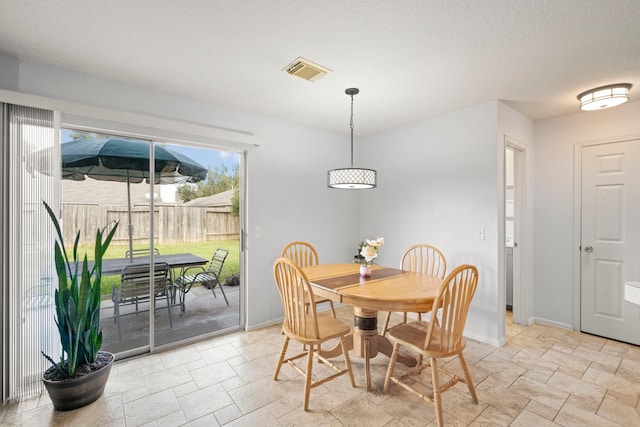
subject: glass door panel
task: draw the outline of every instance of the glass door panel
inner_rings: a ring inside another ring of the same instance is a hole
[[[160,169],[162,164],[159,160],[164,150],[177,154],[181,161],[180,176],[165,176],[156,174],[154,189],[154,225],[155,233],[154,246],[157,251],[157,261],[168,263],[171,269],[172,283],[170,304],[172,328],[168,321],[168,312],[165,301],[157,300],[156,314],[155,345],[159,346],[224,330],[238,328],[240,324],[240,303],[239,268],[240,263],[239,178],[239,164],[240,158],[238,154],[174,144],[155,142],[156,166]]]
[[[76,232],[80,229],[79,255],[86,253],[90,260],[94,259],[93,248],[96,230],[100,229],[105,235],[117,225],[117,231],[105,255],[101,288],[101,327],[103,335],[103,350],[115,353],[128,355],[147,352],[149,347],[150,315],[150,299],[139,289],[124,289],[121,281],[123,270],[133,264],[149,264],[148,257],[135,258],[130,255],[130,248],[149,247],[150,235],[149,185],[145,177],[149,174],[150,141],[126,139],[118,136],[66,130],[62,131],[62,224],[66,242],[73,242]]]

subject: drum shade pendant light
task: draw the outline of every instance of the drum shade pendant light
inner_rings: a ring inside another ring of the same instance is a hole
[[[628,101],[629,97],[628,93],[632,86],[631,84],[625,83],[620,83],[600,87],[586,91],[578,95],[577,98],[580,102],[580,109],[590,111],[603,109],[613,107],[624,103]]]
[[[371,169],[357,168],[353,168],[353,134],[354,130],[353,117],[353,96],[359,93],[359,89],[355,88],[345,89],[345,93],[351,97],[351,115],[350,119],[351,141],[351,168],[346,168],[336,169],[328,171],[327,179],[328,187],[340,189],[367,189],[376,187],[377,172]]]

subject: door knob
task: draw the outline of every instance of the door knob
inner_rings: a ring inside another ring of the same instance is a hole
[[[584,248],[585,252],[591,253],[592,251],[593,253],[593,247],[591,246],[587,246]]]

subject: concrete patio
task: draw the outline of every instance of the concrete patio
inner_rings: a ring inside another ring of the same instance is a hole
[[[219,287],[215,288],[215,297],[210,289],[200,286],[194,286],[186,295],[185,305],[186,309],[183,315],[179,305],[174,305],[170,308],[174,327],[170,329],[168,312],[165,300],[160,298],[156,300],[156,311],[154,316],[155,328],[155,345],[160,345],[193,337],[217,331],[238,327],[240,323],[239,310],[239,286],[224,286],[224,291],[229,302],[228,307]],[[103,301],[101,307],[101,325],[103,333],[103,350],[115,353],[126,350],[147,345],[149,341],[149,301],[140,304],[138,314],[135,313],[135,305],[126,305],[120,307],[121,331],[122,340],[118,339],[117,325],[114,317],[113,302],[109,299]]]

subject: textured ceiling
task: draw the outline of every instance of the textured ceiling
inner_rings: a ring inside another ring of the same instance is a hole
[[[0,52],[20,57],[219,104],[233,106],[345,133],[349,131],[349,97],[343,93],[347,87],[358,87],[361,93],[355,97],[355,133],[369,134],[499,98],[534,120],[578,112],[576,94],[593,87],[620,82],[632,83],[631,100],[640,100],[640,0],[377,0],[359,1],[337,0],[249,0],[239,1],[169,0],[66,0],[62,1],[0,0]],[[282,69],[299,55],[334,71],[314,83],[284,73]]]

